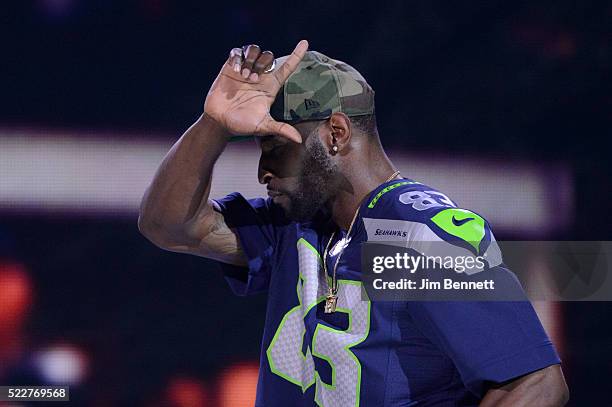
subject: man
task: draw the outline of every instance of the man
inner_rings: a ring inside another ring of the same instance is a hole
[[[241,295],[267,291],[268,297],[256,406],[405,406],[409,405],[556,406],[565,404],[568,394],[556,353],[528,302],[372,302],[361,299],[360,243],[373,239],[375,225],[391,223],[404,229],[399,236],[407,246],[420,238],[453,242],[467,231],[480,226],[479,248],[486,249],[493,238],[487,223],[475,214],[458,226],[438,221],[436,215],[458,210],[448,197],[416,181],[401,178],[383,151],[375,125],[373,91],[360,74],[347,64],[308,50],[308,42],[301,41],[291,55],[275,60],[273,54],[254,45],[233,49],[206,97],[203,114],[169,151],[143,199],[139,221],[140,232],[161,248],[215,259],[223,263],[227,279],[235,292]],[[261,149],[258,180],[268,186],[269,198],[245,200],[238,192],[213,201],[208,198],[213,167],[231,135],[253,135]]]

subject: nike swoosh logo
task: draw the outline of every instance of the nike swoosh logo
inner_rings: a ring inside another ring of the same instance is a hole
[[[459,220],[454,217],[456,216],[453,216],[452,219],[452,223],[456,226],[461,226],[466,223],[470,221],[475,220],[475,218],[467,218]]]

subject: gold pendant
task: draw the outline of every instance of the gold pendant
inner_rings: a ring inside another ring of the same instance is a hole
[[[334,292],[330,289],[328,294],[326,298],[326,301],[324,309],[324,313],[331,314],[329,313],[333,313],[336,311],[337,299],[337,295],[333,293]]]

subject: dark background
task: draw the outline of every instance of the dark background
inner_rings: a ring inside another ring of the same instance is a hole
[[[200,114],[206,92],[231,48],[254,42],[280,56],[289,53],[300,38],[308,39],[312,48],[357,67],[376,91],[378,125],[385,147],[422,153],[437,152],[567,163],[574,172],[575,210],[573,227],[550,239],[573,240],[609,240],[611,204],[609,141],[612,131],[612,94],[609,87],[612,68],[612,3],[603,1],[498,1],[476,2],[426,1],[280,2],[255,3],[152,0],[127,1],[111,0],[42,0],[3,3],[0,43],[2,47],[0,86],[0,126],[13,126],[110,129],[180,135]],[[101,397],[119,405],[143,404],[173,374],[186,374],[208,379],[232,361],[258,359],[265,298],[233,298],[211,261],[158,250],[137,233],[136,219],[121,220],[21,215],[12,212],[0,221],[0,255],[21,261],[29,268],[37,295],[28,330],[33,344],[67,336],[90,352],[97,367],[83,391],[83,399]],[[609,303],[564,303],[563,307],[566,339],[564,360],[574,406],[609,404],[607,379],[612,376],[612,318]]]

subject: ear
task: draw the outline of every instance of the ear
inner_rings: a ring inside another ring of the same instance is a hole
[[[341,153],[348,146],[352,136],[352,131],[350,119],[345,113],[337,112],[331,115],[326,126],[329,132],[326,136],[325,142],[333,155]]]

